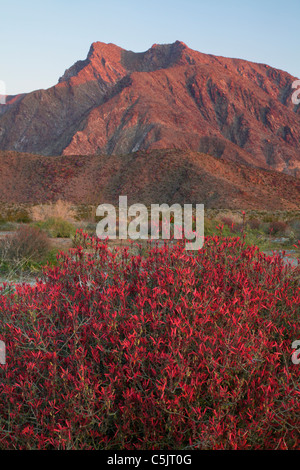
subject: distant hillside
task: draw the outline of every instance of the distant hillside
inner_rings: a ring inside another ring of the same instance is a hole
[[[129,204],[139,202],[148,205],[155,203],[202,203],[208,208],[251,209],[281,210],[286,209],[299,209],[300,193],[300,183],[299,179],[273,171],[262,170],[201,153],[181,150],[153,150],[148,152],[144,151],[118,156],[101,155],[97,156],[63,156],[49,157],[12,152],[0,152],[0,201],[6,203],[44,203],[61,198],[79,204],[100,204],[104,202],[118,204],[118,195],[127,195]]]

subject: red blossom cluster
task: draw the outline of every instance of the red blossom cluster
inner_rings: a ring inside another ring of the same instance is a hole
[[[7,360],[0,368],[0,449],[299,449],[300,401],[299,377],[300,367],[291,362],[291,343],[300,337],[299,319],[300,311],[299,267],[293,270],[284,265],[281,256],[266,257],[255,247],[246,247],[241,238],[209,237],[199,252],[187,252],[182,242],[151,247],[141,256],[124,247],[112,252],[107,243],[82,235],[82,245],[59,255],[59,266],[45,269],[44,276],[35,286],[21,285],[12,293],[4,285],[0,297],[0,339],[6,342]]]

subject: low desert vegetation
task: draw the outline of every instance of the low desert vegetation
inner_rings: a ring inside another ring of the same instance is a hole
[[[70,238],[75,235],[76,229],[74,225],[70,222],[59,217],[50,217],[44,221],[38,222],[37,221],[35,225],[46,232],[50,237],[55,238]]]
[[[197,252],[187,252],[182,243],[157,245],[147,244],[147,256],[142,256],[129,247],[111,249],[107,244],[80,232],[77,236],[77,247],[58,255],[58,266],[45,268],[41,281],[34,286],[19,285],[14,292],[0,291],[0,324],[1,340],[6,342],[7,363],[0,366],[0,449],[185,449],[299,449],[299,389],[300,367],[291,361],[293,340],[299,339],[300,279],[299,267],[292,270],[284,266],[281,256],[265,256],[256,246],[247,246],[243,238],[220,235],[207,236],[203,248]]]
[[[59,200],[54,203],[37,205],[32,207],[30,211],[32,220],[35,222],[35,225],[45,231],[51,238],[71,238],[76,232],[75,222],[76,218],[76,211],[70,202]]]
[[[74,222],[76,219],[76,211],[71,203],[67,201],[59,200],[53,203],[35,205],[30,208],[30,215],[32,220],[36,222],[44,222],[50,219],[56,219],[63,220],[69,222]]]
[[[21,272],[35,272],[41,270],[43,265],[53,258],[54,253],[51,247],[49,239],[46,233],[39,228],[23,224],[14,231],[12,235],[8,235],[0,240],[0,272],[11,277],[17,275]]]
[[[24,205],[20,205],[8,204],[6,205],[0,204],[0,224],[9,223],[28,223],[32,221],[30,214],[30,210]]]
[[[9,259],[7,254],[8,246],[8,240],[16,233],[20,227],[33,227],[44,233],[52,248],[44,259],[51,264],[56,264],[55,252],[60,249],[60,239],[70,239],[70,245],[76,246],[75,234],[77,229],[81,228],[91,236],[95,236],[98,218],[92,216],[93,210],[92,206],[80,206],[74,207],[69,203],[59,201],[53,204],[34,206],[33,208],[17,207],[15,213],[22,209],[28,211],[31,222],[25,224],[7,220],[0,220],[0,232],[9,234],[0,236],[1,256],[1,271],[7,273],[10,267],[14,273],[24,269],[35,272],[42,267],[43,263],[24,258],[20,259],[18,251],[13,257],[12,252],[15,247],[12,243],[9,249]],[[245,243],[250,246],[255,245],[261,250],[267,252],[274,250],[290,250],[295,258],[300,257],[300,250],[296,242],[300,239],[300,216],[299,211],[286,211],[270,213],[255,211],[249,211],[244,214],[240,211],[233,211],[207,210],[205,214],[205,236],[221,235],[225,237],[244,237]],[[24,236],[23,244],[32,245],[34,240],[33,232],[28,229],[30,237]],[[14,212],[13,208],[9,206],[6,211]],[[109,245],[114,245],[115,241],[110,241]],[[50,242],[56,238],[55,244]],[[62,249],[65,244],[61,243]],[[87,217],[81,220],[80,217]]]

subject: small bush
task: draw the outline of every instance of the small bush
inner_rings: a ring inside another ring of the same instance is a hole
[[[40,222],[44,222],[50,219],[61,219],[66,221],[71,222],[75,221],[76,215],[73,207],[70,202],[66,201],[59,200],[54,203],[46,204],[42,204],[35,206],[31,207],[31,217],[33,221]]]
[[[283,235],[285,234],[288,227],[287,223],[280,221],[274,221],[270,223],[269,228],[269,232],[270,234],[279,235]]]
[[[261,227],[261,221],[258,219],[252,219],[248,221],[248,224],[251,230],[259,230]]]
[[[221,222],[232,230],[233,229],[235,224],[234,220],[230,217],[227,217],[225,216],[221,218]]]
[[[238,223],[240,224],[234,224],[231,230],[233,232],[231,233],[237,234],[239,235],[243,233],[244,229],[244,224],[242,223]]]
[[[45,221],[37,223],[37,226],[41,228],[47,232],[49,236],[56,238],[69,238],[75,234],[76,230],[72,223],[68,222],[68,221],[61,218],[53,218],[51,217]]]
[[[26,223],[30,223],[32,220],[30,215],[26,209],[21,207],[15,207],[8,209],[4,220],[9,222]]]
[[[26,260],[29,262],[40,262],[45,259],[50,249],[49,240],[46,234],[38,228],[26,225],[21,225],[12,236],[8,236],[1,242],[0,250],[2,262],[12,263],[16,263],[22,260]]]

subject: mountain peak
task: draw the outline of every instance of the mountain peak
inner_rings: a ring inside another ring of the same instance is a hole
[[[285,72],[251,62],[206,54],[190,49],[183,41],[178,40],[170,44],[154,44],[144,52],[132,52],[110,43],[92,42],[87,58],[77,62],[65,72],[59,84],[47,90],[29,93],[2,109],[0,119],[0,149],[5,149],[50,155],[101,154],[118,154],[143,150],[174,147],[193,150],[267,169],[273,169],[296,176],[300,176],[300,110],[291,101],[293,77]]]
[[[65,72],[58,82],[64,82],[76,77],[77,80],[94,79],[102,78],[106,81],[111,81],[107,76],[108,69],[116,71],[119,74],[123,75],[126,70],[130,72],[136,71],[140,71],[148,72],[163,68],[167,68],[177,63],[183,62],[194,63],[190,56],[193,53],[184,42],[178,40],[170,44],[153,44],[149,49],[144,52],[135,52],[126,50],[112,43],[105,43],[98,41],[92,43],[86,59],[78,61]],[[181,57],[184,51],[186,51],[185,58]]]
[[[60,83],[72,79],[79,83],[91,80],[101,80],[105,82],[111,82],[125,74],[121,64],[122,48],[111,43],[107,44],[99,41],[91,44],[86,60],[81,60],[77,62],[72,66],[66,70],[64,74],[59,80]]]
[[[105,43],[98,41],[96,41],[91,44],[89,52],[87,58],[93,57],[95,55],[106,55],[118,53],[123,50],[122,48],[112,43]]]
[[[174,44],[183,48],[189,49],[188,48],[188,47],[184,42],[177,40],[176,40]]]
[[[188,49],[188,47],[184,42],[177,40],[173,43],[161,44],[154,43],[151,47],[150,49],[160,48],[163,47],[177,47],[184,48]]]

